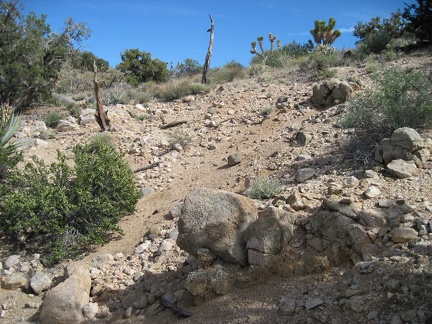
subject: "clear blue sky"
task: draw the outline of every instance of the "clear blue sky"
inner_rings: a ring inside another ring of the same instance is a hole
[[[265,37],[264,46],[269,50],[267,36],[270,31],[279,38],[283,46],[293,41],[304,43],[313,38],[308,31],[313,28],[315,19],[326,20],[332,16],[336,21],[336,26],[343,34],[334,44],[337,48],[354,48],[357,40],[352,34],[352,30],[358,21],[368,22],[373,17],[378,16],[389,19],[391,12],[405,8],[404,2],[409,4],[417,2],[413,0],[337,0],[318,1],[306,0],[295,1],[283,0],[251,0],[247,1],[237,0],[198,0],[188,1],[170,0],[149,1],[143,0],[22,0],[26,13],[33,11],[39,16],[44,13],[53,31],[60,31],[66,18],[71,17],[76,22],[85,22],[92,31],[91,37],[84,42],[84,49],[109,62],[112,68],[121,62],[120,53],[128,49],[136,48],[151,53],[152,57],[175,65],[189,57],[203,65],[209,42],[209,32],[210,24],[209,13],[213,17],[215,24],[215,39],[211,67],[221,66],[233,60],[247,67],[252,57],[250,53],[251,42],[261,35]]]

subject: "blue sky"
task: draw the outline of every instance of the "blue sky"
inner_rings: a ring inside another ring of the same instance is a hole
[[[233,60],[247,67],[252,57],[250,43],[261,35],[265,37],[264,46],[269,50],[267,35],[271,32],[281,40],[282,46],[293,41],[304,43],[313,38],[308,31],[313,28],[315,19],[327,20],[332,16],[336,21],[336,28],[343,32],[333,45],[338,48],[354,48],[357,40],[352,34],[352,30],[358,21],[368,22],[372,17],[379,16],[387,19],[392,11],[405,8],[404,3],[417,3],[413,0],[338,0],[316,1],[251,0],[247,1],[237,0],[213,0],[173,1],[117,0],[21,0],[25,7],[25,13],[32,11],[38,15],[45,14],[53,31],[60,31],[66,18],[71,17],[76,22],[86,22],[92,32],[91,37],[84,42],[84,49],[109,62],[112,68],[121,62],[120,53],[128,49],[136,48],[151,53],[153,57],[175,65],[189,57],[203,65],[209,42],[209,32],[210,24],[209,13],[213,17],[215,24],[215,39],[211,67],[221,66]]]

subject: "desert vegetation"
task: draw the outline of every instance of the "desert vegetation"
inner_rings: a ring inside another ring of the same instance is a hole
[[[391,59],[407,44],[430,41],[430,10],[426,1],[418,0],[416,5],[409,6],[402,12],[393,13],[390,19],[373,18],[369,23],[358,22],[353,33],[359,40],[356,48],[344,53],[333,46],[342,32],[335,29],[336,20],[332,18],[327,22],[316,20],[311,33],[316,44],[311,41],[303,44],[293,41],[284,45],[273,33],[268,34],[270,49],[265,51],[264,36],[251,43],[251,65],[245,68],[234,60],[221,67],[212,68],[209,72],[209,83],[200,83],[202,67],[196,60],[188,59],[174,66],[153,58],[150,53],[139,49],[126,49],[121,55],[122,62],[116,67],[109,67],[109,63],[89,52],[80,50],[79,43],[91,35],[87,25],[69,19],[60,33],[52,32],[44,16],[38,17],[32,13],[24,16],[20,2],[0,2],[0,40],[2,47],[0,54],[0,110],[0,230],[11,239],[33,248],[48,251],[51,263],[75,255],[82,247],[106,241],[110,232],[121,232],[118,223],[123,216],[134,212],[139,196],[134,184],[133,173],[109,140],[109,136],[96,137],[89,143],[74,147],[75,159],[71,168],[62,152],[58,153],[58,161],[47,165],[36,158],[22,166],[22,155],[11,139],[21,126],[19,114],[32,109],[37,110],[39,105],[61,105],[70,116],[79,117],[81,108],[96,109],[93,91],[93,63],[98,66],[103,105],[130,104],[145,104],[153,100],[168,102],[190,95],[205,94],[216,86],[241,79],[254,77],[261,78],[268,72],[288,71],[294,79],[313,81],[335,77],[334,67],[365,64],[373,77],[374,87],[366,90],[349,102],[346,114],[340,118],[340,126],[354,129],[359,138],[366,134],[373,145],[399,127],[427,128],[432,126],[432,91],[430,74],[420,71],[404,71],[397,69],[381,69],[380,62]],[[280,183],[266,179],[255,181],[248,193],[252,198],[261,199],[272,197],[280,191]],[[170,146],[187,145],[193,140],[187,134],[172,133]],[[47,127],[55,127],[65,115],[54,112],[42,116]],[[266,116],[272,112],[267,108],[260,113]],[[145,115],[136,115],[136,119],[145,120]]]

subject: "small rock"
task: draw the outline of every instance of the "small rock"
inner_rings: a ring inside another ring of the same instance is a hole
[[[390,235],[392,241],[396,243],[404,243],[409,241],[413,239],[417,239],[418,235],[417,231],[411,228],[401,227],[396,227],[391,230]]]
[[[147,250],[151,244],[151,241],[147,240],[146,241],[138,246],[134,249],[134,254],[140,254]]]
[[[97,303],[89,303],[85,305],[82,310],[83,312],[84,317],[88,319],[94,319],[98,313],[99,311],[99,307]]]
[[[15,290],[24,287],[27,283],[28,281],[26,277],[19,273],[13,273],[13,274],[9,276],[4,278],[3,281],[2,288],[8,290]]]
[[[375,171],[371,170],[365,170],[364,175],[365,178],[374,179],[378,179],[379,177],[377,173]]]
[[[46,290],[52,285],[52,281],[51,279],[46,273],[42,272],[38,272],[31,278],[30,283],[30,285],[36,295],[39,295],[42,291]]]
[[[371,199],[369,198],[374,198],[378,197],[381,193],[381,191],[375,186],[370,186],[364,193],[364,195],[365,197]]]
[[[294,313],[296,308],[296,300],[292,298],[287,298],[283,297],[279,300],[278,304],[278,308],[280,313],[286,315]]]
[[[390,199],[382,199],[378,201],[378,207],[385,208],[389,208],[394,205],[394,201]]]
[[[349,177],[344,179],[343,182],[343,186],[346,188],[353,188],[358,186],[359,185],[359,181],[356,177],[352,176]]]
[[[387,164],[387,169],[389,173],[395,176],[400,179],[408,178],[409,177],[414,175],[417,171],[417,167],[414,161],[405,161],[401,159],[396,159]]]
[[[233,154],[228,156],[227,161],[228,159],[228,166],[233,166],[239,164],[241,161],[241,155],[237,153],[238,154]]]
[[[307,310],[313,309],[314,308],[318,306],[323,304],[324,302],[321,298],[315,297],[314,298],[310,298],[306,301],[305,306]]]
[[[20,256],[18,255],[12,255],[8,257],[4,263],[4,267],[5,269],[9,269],[18,264],[20,260]]]
[[[316,173],[316,170],[312,168],[301,168],[303,169],[299,169],[296,171],[295,178],[297,182],[302,183],[314,177]]]
[[[364,310],[364,306],[365,302],[363,297],[361,296],[355,295],[350,298],[349,303],[350,309],[354,311],[355,312],[360,313]]]
[[[297,133],[294,140],[296,145],[299,146],[305,146],[309,144],[312,137],[311,135],[302,131],[301,131]]]

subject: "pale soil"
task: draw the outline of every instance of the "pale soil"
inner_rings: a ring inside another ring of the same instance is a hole
[[[317,110],[307,102],[312,92],[312,82],[295,79],[288,73],[282,73],[270,74],[258,82],[256,78],[238,81],[224,85],[224,90],[213,89],[208,95],[197,96],[196,100],[190,104],[178,102],[163,104],[150,102],[150,109],[159,113],[153,118],[142,122],[130,117],[126,110],[133,110],[133,106],[117,106],[110,108],[111,121],[117,130],[110,133],[123,153],[138,146],[142,154],[127,154],[126,157],[133,170],[159,160],[162,164],[157,168],[136,173],[140,187],[152,187],[152,192],[139,201],[136,214],[123,218],[121,226],[125,234],[92,251],[84,260],[88,261],[98,253],[122,254],[129,255],[152,225],[165,222],[173,203],[182,199],[191,188],[198,187],[221,189],[241,193],[245,190],[245,182],[249,179],[268,176],[285,177],[287,194],[296,186],[292,181],[293,170],[300,164],[294,160],[299,154],[308,153],[313,157],[312,165],[317,166],[323,158],[330,162],[320,166],[324,170],[320,179],[307,184],[299,185],[309,199],[311,207],[319,206],[326,189],[325,182],[331,180],[338,182],[348,175],[358,174],[365,166],[356,164],[341,147],[345,143],[346,133],[335,126],[338,116],[338,109],[343,109],[344,105],[326,110]],[[334,269],[332,273],[312,275],[296,278],[280,278],[264,272],[260,282],[247,282],[239,285],[229,294],[206,300],[185,301],[182,306],[194,314],[189,319],[180,319],[166,309],[154,316],[140,316],[118,321],[128,323],[321,323],[375,322],[373,318],[368,321],[366,313],[353,314],[338,304],[337,300],[343,285],[353,281],[372,296],[389,319],[403,301],[391,301],[380,290],[384,275],[377,272],[363,277],[351,269]],[[413,204],[421,205],[422,200],[432,201],[431,173],[427,166],[416,179],[404,181],[381,177],[381,198],[403,198]],[[81,127],[81,131],[73,133],[60,133],[52,139],[47,140],[48,146],[28,151],[26,155],[36,155],[48,161],[53,160],[58,148],[72,158],[71,148],[77,143],[82,142],[99,131],[96,123]],[[37,310],[33,308],[24,308],[25,303],[37,303],[41,301],[41,297],[0,289],[0,304],[5,304],[6,314],[0,322],[7,323],[30,320]],[[172,131],[182,131],[194,136],[193,144],[181,152],[172,151],[157,157],[153,148]],[[306,301],[309,296],[320,296],[326,303],[312,310],[298,309],[292,314],[278,313],[278,304],[283,297]],[[430,52],[423,52],[388,63],[404,67],[415,66],[430,69],[432,63]],[[338,77],[343,79],[351,75],[357,76],[367,85],[371,83],[363,67],[338,67]],[[296,147],[290,144],[298,129],[313,134],[309,147]],[[294,109],[279,114],[274,107],[276,99],[282,95],[288,95]],[[238,152],[243,155],[241,163],[232,167],[226,167],[228,155]],[[356,191],[346,193],[365,207],[375,204],[376,200],[364,200]],[[187,118],[188,123],[166,130],[159,130],[160,125]],[[409,274],[411,265],[397,265],[396,260],[394,267],[402,272],[394,274],[402,277]],[[264,120],[260,116],[260,111],[267,107],[273,107],[270,117]],[[210,117],[220,125],[214,128],[204,126],[204,121]],[[143,138],[149,138],[141,148],[137,143]],[[419,305],[431,305],[419,296]],[[276,163],[277,170],[269,170],[269,163]],[[214,144],[217,149],[209,149],[208,144]],[[3,251],[3,256],[7,256],[9,251]]]

